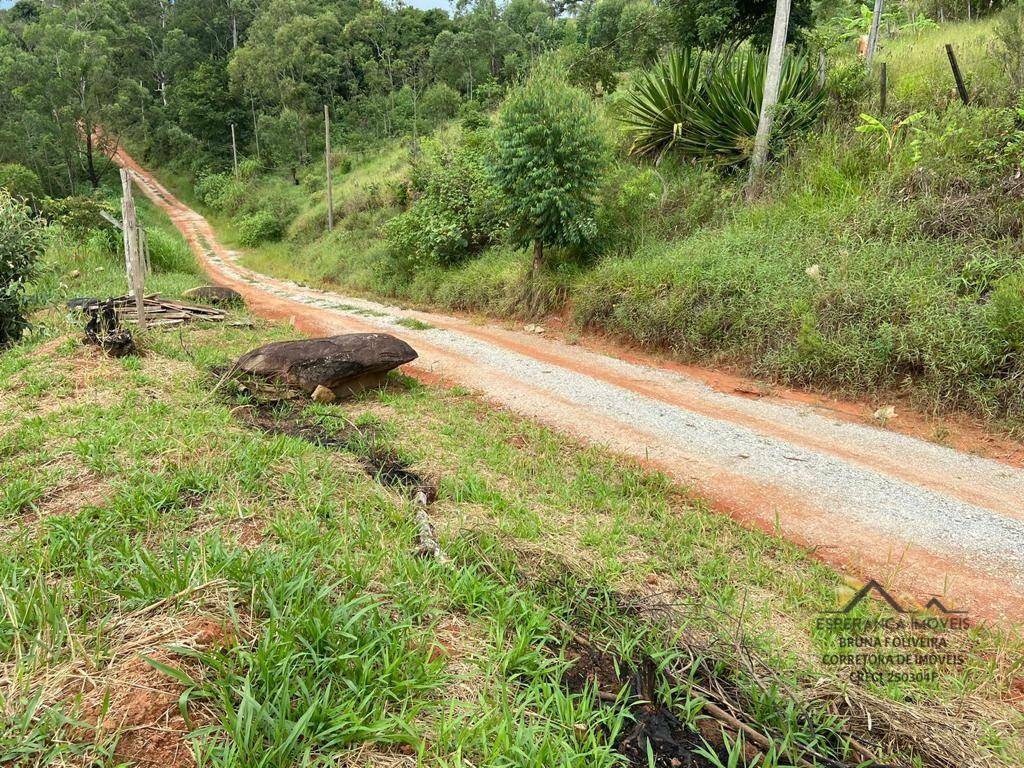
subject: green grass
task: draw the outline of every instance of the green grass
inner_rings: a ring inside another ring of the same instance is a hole
[[[887,62],[890,104],[905,111],[941,109],[959,100],[949,61],[944,46],[951,43],[971,98],[983,104],[1000,103],[1005,97],[1001,69],[992,49],[992,34],[998,19],[990,17],[979,22],[947,23],[938,28],[915,33],[907,33],[890,41],[882,40],[877,56],[877,63]]]
[[[980,629],[961,637],[966,664],[936,669],[936,681],[858,687],[819,661],[838,646],[835,634],[815,628],[815,616],[834,605],[841,578],[795,547],[716,515],[664,477],[484,404],[461,390],[427,387],[397,376],[385,390],[342,405],[297,405],[293,417],[346,439],[334,448],[255,428],[247,419],[253,401],[210,372],[249,348],[290,335],[287,328],[260,323],[149,331],[140,340],[144,355],[112,361],[79,344],[80,329],[55,304],[80,291],[104,296],[121,290],[118,256],[94,241],[84,246],[54,245],[41,287],[46,300],[33,338],[0,355],[0,568],[1,762],[28,765],[130,762],[161,744],[194,749],[203,765],[373,764],[405,759],[431,765],[621,766],[611,744],[631,723],[625,703],[602,704],[565,686],[570,631],[625,659],[653,658],[662,696],[687,724],[701,719],[702,696],[687,680],[716,679],[785,753],[793,741],[839,756],[845,751],[832,734],[853,713],[845,702],[875,696],[875,714],[909,707],[950,714],[957,726],[942,736],[983,760],[1019,765],[1022,746],[1010,729],[1020,714],[1000,701],[1011,694],[1024,648],[1019,639]],[[383,450],[438,484],[438,500],[429,508],[450,565],[417,557],[415,513],[407,497],[376,482],[359,462]],[[936,765],[935,746],[875,724],[882,748]],[[168,258],[179,270],[157,269],[150,285],[171,297],[201,281],[188,261]],[[794,709],[788,691],[807,702],[824,680],[832,694]],[[150,710],[127,703],[138,689],[150,691]],[[169,223],[144,206],[148,226],[168,231]],[[167,730],[150,727],[167,712]],[[848,727],[867,738],[856,718]]]

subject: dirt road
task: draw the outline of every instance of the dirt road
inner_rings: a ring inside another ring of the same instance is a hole
[[[257,315],[288,320],[310,335],[383,329],[408,341],[421,355],[410,373],[474,389],[489,400],[562,431],[648,463],[696,490],[717,508],[746,523],[783,536],[813,549],[819,558],[864,579],[871,578],[922,603],[937,595],[946,606],[968,609],[975,619],[1024,621],[1024,469],[851,420],[816,404],[752,398],[717,390],[678,366],[650,365],[463,318],[401,309],[277,280],[241,267],[235,254],[220,245],[206,220],[174,197],[124,153],[120,161],[135,171],[144,193],[169,214],[215,282],[237,288]],[[430,326],[416,330],[398,322],[404,318]]]

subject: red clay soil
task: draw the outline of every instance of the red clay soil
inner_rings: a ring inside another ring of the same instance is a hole
[[[939,595],[946,604],[969,608],[974,620],[1024,622],[1024,573],[990,566],[966,551],[960,555],[909,534],[904,538],[839,514],[826,493],[819,500],[784,484],[768,482],[749,473],[742,462],[716,462],[664,437],[565,396],[425,335],[391,328],[421,353],[409,372],[427,381],[469,386],[490,400],[584,440],[599,443],[660,470],[691,487],[717,509],[750,526],[784,537],[810,549],[819,559],[865,579],[874,578],[922,603]],[[401,314],[486,344],[647,398],[651,402],[720,421],[827,457],[862,472],[870,471],[956,503],[975,505],[999,524],[1024,520],[1019,497],[1005,489],[1017,487],[1024,458],[1021,444],[985,433],[980,427],[965,420],[946,421],[945,444],[998,460],[984,466],[985,477],[970,476],[977,467],[965,458],[962,473],[952,450],[948,459],[959,471],[947,471],[947,458],[935,459],[934,450],[921,441],[900,439],[900,451],[886,450],[886,430],[863,430],[864,440],[845,440],[825,430],[814,430],[802,416],[863,425],[870,420],[871,404],[846,402],[777,387],[762,395],[763,385],[734,375],[661,361],[593,337],[575,346],[459,317],[404,310]],[[341,298],[261,275],[239,266],[234,255],[220,245],[207,221],[179,201],[123,151],[118,161],[138,174],[141,188],[179,227],[212,280],[240,291],[251,311],[265,318],[288,321],[298,330],[311,336],[382,329],[372,318],[302,303],[320,297]],[[913,436],[930,436],[937,426],[927,418],[902,409],[890,426]],[[762,402],[803,409],[794,419],[781,419],[768,408],[755,407]],[[641,378],[622,371],[619,361],[642,363],[652,370]],[[610,356],[606,359],[585,348],[589,346]],[[695,384],[676,385],[680,376]]]
[[[154,667],[138,654],[105,670],[99,685],[82,683],[76,688],[66,692],[63,698],[68,701],[81,697],[83,708],[80,720],[95,727],[98,733],[82,734],[83,740],[115,739],[114,757],[121,761],[140,766],[155,765],[165,768],[192,768],[196,763],[188,737],[190,731],[211,722],[207,712],[189,706],[190,723],[186,723],[179,709],[179,699],[184,689],[182,685]],[[229,634],[222,624],[209,619],[197,619],[182,629],[182,636],[192,648],[207,649],[229,642]],[[172,667],[182,667],[185,659],[157,649],[148,655]]]

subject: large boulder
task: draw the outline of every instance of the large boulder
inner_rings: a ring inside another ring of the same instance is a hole
[[[236,363],[237,370],[269,379],[311,393],[319,387],[329,389],[338,397],[345,397],[382,382],[388,371],[416,359],[418,355],[407,343],[391,335],[378,333],[341,334],[325,338],[271,343],[246,353]]]
[[[229,287],[214,285],[207,285],[193,288],[183,293],[183,299],[216,306],[225,306],[242,305],[244,301],[240,293]]]

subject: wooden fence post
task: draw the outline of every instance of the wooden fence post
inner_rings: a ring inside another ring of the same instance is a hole
[[[951,44],[947,43],[945,47],[956,84],[959,95],[964,105],[969,104],[969,98],[961,72],[954,52]]]
[[[146,323],[144,305],[144,257],[142,251],[143,245],[133,197],[131,171],[122,168],[120,172],[122,184],[122,224],[125,253],[126,270],[130,292],[134,296],[140,330],[146,330]]]
[[[330,131],[330,117],[329,106],[325,104],[324,109],[325,131],[325,157],[326,179],[327,219],[327,227],[328,231],[333,231],[333,201],[332,178],[331,136]]]
[[[233,122],[230,127],[231,129],[232,152],[233,158],[233,167],[235,179],[237,180],[239,176],[236,137],[235,125]]]
[[[886,109],[887,101],[887,63],[883,62],[881,65],[880,80],[880,114],[884,114]]]

